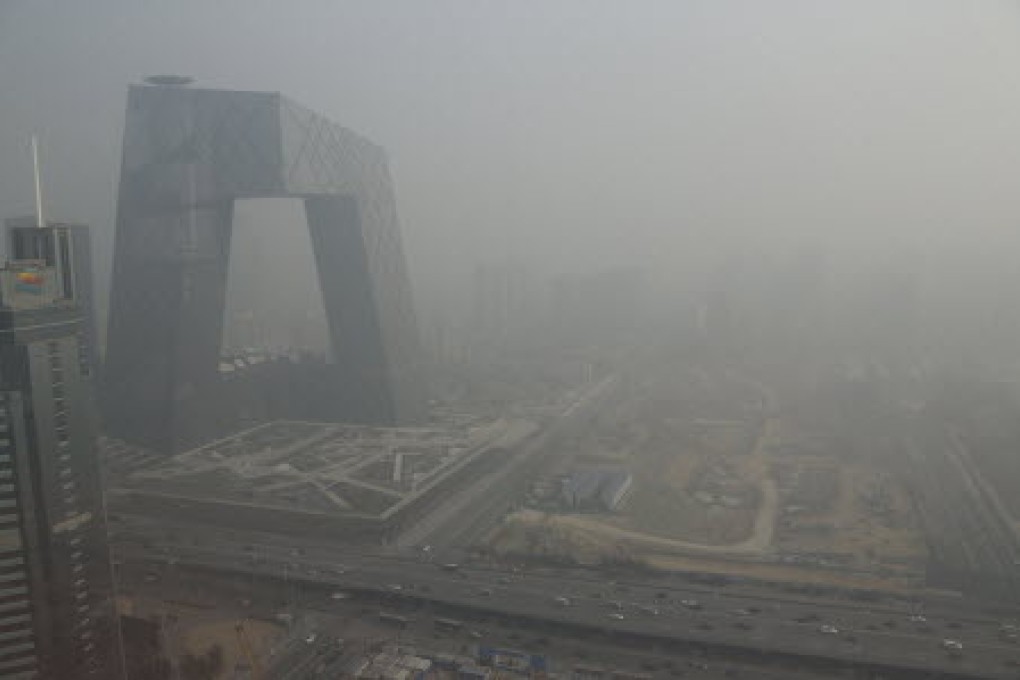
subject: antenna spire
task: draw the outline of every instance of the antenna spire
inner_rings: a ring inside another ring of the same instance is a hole
[[[33,134],[31,139],[34,167],[35,193],[36,215],[37,227],[41,229],[45,226],[42,207],[42,191],[40,167],[37,136]]]

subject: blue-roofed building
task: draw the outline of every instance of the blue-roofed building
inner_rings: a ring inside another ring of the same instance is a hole
[[[570,509],[589,512],[610,511],[616,509],[630,490],[633,480],[632,475],[628,470],[619,468],[585,468],[575,471],[562,481],[561,496],[564,503]]]

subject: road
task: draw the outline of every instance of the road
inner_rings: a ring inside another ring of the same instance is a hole
[[[380,556],[353,555],[342,550],[288,548],[274,544],[242,545],[223,542],[207,546],[173,546],[170,562],[232,573],[247,573],[342,590],[373,592],[385,597],[420,599],[497,615],[657,639],[725,646],[751,651],[796,655],[904,669],[951,670],[969,677],[1016,678],[1020,646],[998,640],[999,621],[937,605],[925,610],[926,621],[910,622],[911,610],[901,606],[797,600],[742,593],[739,588],[706,588],[660,580],[608,583],[589,575],[573,572],[508,573],[477,567],[463,567],[450,571],[428,562]],[[157,577],[169,558],[138,546],[120,546],[117,551],[119,561],[154,560],[153,574]],[[949,658],[938,646],[943,637],[961,640],[966,648],[961,658]],[[833,635],[820,632],[824,624],[838,630]],[[558,597],[568,598],[569,604],[556,603]]]
[[[510,504],[519,497],[524,486],[548,460],[549,454],[586,423],[612,397],[618,378],[612,375],[588,387],[545,428],[526,442],[505,465],[484,474],[472,483],[452,492],[445,502],[402,533],[395,542],[395,547],[402,549],[430,545],[450,559],[455,559],[489,531],[506,512]]]
[[[904,475],[921,510],[921,516],[931,552],[933,565],[931,576],[965,592],[979,592],[984,588],[1002,593],[1014,602],[1020,602],[1020,544],[1015,531],[974,478],[969,467],[961,461],[958,445],[942,424],[920,414],[911,424],[911,428],[902,438],[903,446],[911,471]]]

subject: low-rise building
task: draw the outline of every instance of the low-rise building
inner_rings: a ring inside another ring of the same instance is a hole
[[[582,511],[610,511],[617,508],[631,488],[633,481],[632,475],[628,470],[617,468],[587,468],[575,471],[562,482],[561,497],[565,506],[573,510]]]

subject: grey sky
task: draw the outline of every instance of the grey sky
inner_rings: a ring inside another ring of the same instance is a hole
[[[782,0],[477,2],[408,0],[404,2],[118,1],[0,0],[0,216],[28,212],[33,205],[26,138],[34,128],[43,134],[51,214],[95,224],[101,266],[108,262],[125,87],[148,73],[193,74],[201,85],[280,91],[385,145],[390,154],[413,277],[429,286],[448,285],[484,257],[528,258],[538,267],[569,270],[604,264],[635,263],[673,271],[739,242],[747,249],[785,248],[806,238],[853,250],[897,246],[1015,245],[1020,195],[1020,19],[1015,2],[914,0]]]

